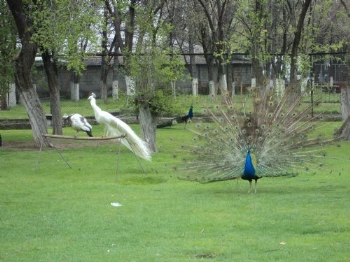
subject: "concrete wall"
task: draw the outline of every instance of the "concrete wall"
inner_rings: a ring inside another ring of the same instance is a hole
[[[100,65],[87,66],[87,69],[81,77],[79,82],[80,98],[88,97],[91,92],[95,92],[98,96],[101,88],[100,71]],[[236,82],[236,93],[239,92],[241,86],[245,87],[250,86],[251,72],[251,65],[246,63],[238,64],[232,64],[227,67],[227,72],[229,85],[229,89],[232,87],[231,83]],[[33,78],[35,84],[40,97],[43,98],[48,98],[49,96],[45,74],[42,66],[38,66],[36,75]],[[199,81],[198,84],[199,94],[209,94],[208,79],[208,72],[205,64],[198,64],[197,69]],[[59,80],[61,87],[61,96],[65,98],[70,98],[70,82],[73,78],[70,73],[64,69],[60,69],[59,74]],[[178,80],[176,86],[179,91],[184,94],[192,94],[192,85],[188,69],[185,70],[186,78]],[[126,91],[125,78],[121,70],[118,75],[119,83],[119,87],[120,91]],[[107,80],[107,84],[110,97],[112,94],[112,71],[110,71]],[[217,71],[215,68],[214,75],[214,79],[217,80]]]

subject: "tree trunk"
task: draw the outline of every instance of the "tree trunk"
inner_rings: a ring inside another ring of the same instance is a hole
[[[192,92],[193,96],[197,96],[198,94],[198,75],[196,63],[195,55],[190,55],[190,66],[189,70],[192,80]],[[194,33],[192,32],[193,30],[191,25],[189,29],[190,30],[189,37],[189,52],[190,54],[194,54],[195,53],[194,46],[193,41],[194,43]]]
[[[70,84],[71,92],[71,100],[75,102],[79,101],[80,97],[79,90],[79,81],[80,77],[76,74],[73,71],[71,74],[71,80]]]
[[[214,79],[214,75],[213,70],[214,70],[213,65],[213,60],[211,55],[206,55],[205,54],[206,58],[208,73],[208,79],[209,91],[209,95],[210,99],[215,99],[216,93],[215,83]]]
[[[128,96],[132,96],[135,95],[135,81],[132,79],[133,78],[127,75],[125,75],[125,79],[126,83],[127,94]]]
[[[290,83],[293,88],[296,82],[297,71],[297,67],[298,51],[304,25],[304,22],[307,12],[312,0],[305,0],[302,6],[302,9],[298,20],[297,27],[294,34],[294,38],[292,46],[291,57],[290,79]]]
[[[48,139],[43,136],[43,134],[47,134],[47,123],[45,115],[40,103],[39,99],[37,94],[33,88],[28,88],[25,90],[20,90],[19,93],[20,99],[26,110],[28,114],[29,120],[33,134],[34,140],[34,144],[36,147],[45,146],[52,146]],[[18,77],[16,72],[16,83],[18,86],[23,85],[22,80],[17,80]]]
[[[52,60],[52,55],[46,50],[42,55],[43,63],[47,78],[50,95],[50,108],[52,116],[52,122],[53,134],[58,135],[62,135],[62,118],[60,100],[60,90],[58,78],[58,71],[57,66],[54,60]]]
[[[347,43],[346,56],[345,63],[347,67],[347,76],[346,83],[345,87],[341,89],[341,104],[342,118],[344,122],[344,126],[342,130],[341,137],[346,140],[350,140],[350,123],[349,119],[350,115],[350,37],[347,38]],[[347,4],[345,2],[347,1],[341,0],[341,2],[345,9],[347,13],[349,20],[350,18],[350,10]]]
[[[155,153],[157,152],[156,143],[156,137],[157,121],[157,117],[153,115],[152,114],[148,105],[144,104],[139,106],[139,118],[141,129],[143,136],[144,140],[148,143],[150,150]]]
[[[114,56],[113,68],[112,85],[112,96],[114,100],[118,99],[119,97],[119,84],[118,80],[119,66],[118,56]]]
[[[107,37],[108,39],[107,30],[107,22],[108,16],[107,18],[108,13],[106,9],[104,11],[104,15],[105,23],[104,28],[102,32],[102,44],[101,42],[102,52],[101,71],[101,79],[102,83],[101,90],[101,98],[105,104],[108,102],[108,96],[107,79],[109,68],[109,66],[107,62]]]
[[[21,101],[27,111],[34,138],[34,145],[38,147],[41,146],[51,146],[49,140],[42,135],[47,133],[47,124],[45,115],[38,96],[33,86],[33,82],[31,78],[31,70],[34,63],[37,50],[37,46],[31,39],[31,29],[30,18],[28,18],[24,10],[29,9],[28,3],[24,3],[20,0],[8,0],[7,2],[15,21],[21,43],[21,50],[15,61],[15,81],[20,98]]]
[[[348,41],[346,56],[347,76],[345,87],[341,88],[341,94],[340,98],[342,117],[343,121],[346,121],[350,115],[350,41]],[[350,124],[348,120],[345,124],[346,124],[342,130],[341,137],[346,140],[350,140]]]

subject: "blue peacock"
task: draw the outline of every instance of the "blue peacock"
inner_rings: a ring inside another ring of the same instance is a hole
[[[263,177],[294,176],[301,170],[311,171],[315,168],[323,166],[322,158],[326,156],[322,146],[335,140],[334,134],[325,135],[320,132],[320,127],[325,125],[322,113],[313,113],[314,104],[308,103],[303,103],[303,94],[298,95],[286,89],[282,97],[278,97],[273,90],[257,93],[251,100],[251,105],[246,101],[242,102],[240,106],[233,106],[231,102],[226,100],[219,106],[210,107],[205,110],[206,115],[210,116],[209,121],[193,124],[189,130],[195,134],[194,142],[181,146],[186,155],[183,159],[184,164],[176,168],[179,174],[179,178],[189,180],[201,182],[209,182],[222,181],[240,178],[250,182],[250,192],[252,188],[252,181],[255,181],[255,193],[257,189],[257,180]]]

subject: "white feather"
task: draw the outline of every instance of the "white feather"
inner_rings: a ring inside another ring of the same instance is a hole
[[[105,135],[112,136],[120,135],[124,134],[127,136],[120,141],[130,150],[142,158],[149,161],[151,160],[151,153],[148,146],[146,142],[139,137],[127,124],[118,118],[114,116],[108,112],[102,110],[97,106],[94,93],[88,98],[90,101],[90,103],[94,111],[95,118],[98,123],[104,126],[105,131]]]
[[[79,114],[73,114],[68,116],[66,115],[65,114],[64,118],[69,120],[71,124],[71,127],[78,132],[81,131],[82,131],[86,132],[92,136],[91,131],[92,131],[92,127],[88,122],[86,118]]]

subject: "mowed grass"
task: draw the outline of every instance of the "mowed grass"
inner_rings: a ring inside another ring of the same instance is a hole
[[[350,142],[339,142],[327,147],[328,155],[334,157],[327,161],[327,166],[314,173],[305,173],[293,178],[264,178],[259,181],[258,194],[247,194],[249,183],[241,180],[204,184],[178,180],[176,172],[171,169],[171,165],[180,165],[179,157],[174,159],[173,155],[181,155],[177,141],[187,142],[193,135],[180,124],[171,128],[157,130],[157,141],[159,152],[153,156],[152,162],[140,161],[145,170],[146,175],[134,155],[123,146],[119,148],[115,142],[102,142],[51,140],[59,149],[30,150],[11,146],[16,141],[32,141],[31,130],[11,130],[1,131],[4,141],[4,147],[0,149],[1,220],[0,229],[0,261],[347,261],[350,256],[349,242],[350,236],[350,209],[349,198]],[[103,134],[100,126],[94,126],[95,135]],[[74,131],[65,127],[64,134],[73,135]],[[121,203],[121,207],[114,207],[110,203]],[[140,127],[131,125],[138,132]]]

